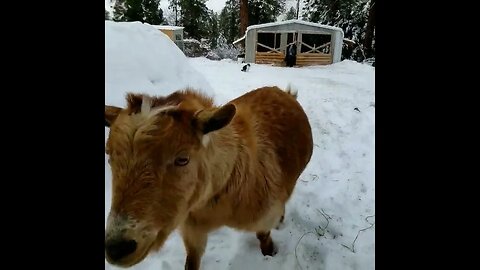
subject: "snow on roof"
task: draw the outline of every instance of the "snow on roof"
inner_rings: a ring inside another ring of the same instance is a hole
[[[184,29],[184,27],[178,26],[162,25],[152,25],[150,26],[154,27],[159,30],[179,30]]]
[[[234,41],[232,44],[234,44],[234,45],[239,42],[245,39],[246,38],[246,34],[245,33],[242,37]]]
[[[252,29],[256,29],[273,26],[290,24],[295,23],[311,26],[316,27],[332,30],[337,31],[341,31],[343,34],[343,30],[341,28],[327,25],[324,25],[316,23],[293,19],[294,20],[289,20],[277,22],[267,23],[263,24],[253,25],[247,27],[247,31],[251,30]]]
[[[352,40],[347,38],[343,38],[343,41],[347,44],[353,45],[358,44],[356,42]]]

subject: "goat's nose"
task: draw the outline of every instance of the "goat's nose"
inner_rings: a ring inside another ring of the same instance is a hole
[[[105,247],[107,256],[113,261],[117,261],[125,257],[130,254],[131,254],[136,250],[137,246],[137,242],[133,240],[125,240],[121,239],[123,240],[115,240],[107,241]]]

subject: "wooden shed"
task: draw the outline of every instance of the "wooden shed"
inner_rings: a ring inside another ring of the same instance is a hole
[[[285,65],[284,61],[286,50],[290,45],[295,44],[297,48],[297,56],[296,65],[300,66],[317,65],[325,65],[341,61],[341,55],[343,38],[344,34],[341,28],[313,23],[300,20],[289,20],[285,21],[248,26],[245,36],[235,41],[233,45],[239,45],[243,47],[245,51],[245,63],[251,63]]]
[[[183,32],[184,27],[177,26],[161,25],[151,25],[162,32],[168,36],[182,51],[184,51],[184,47]]]

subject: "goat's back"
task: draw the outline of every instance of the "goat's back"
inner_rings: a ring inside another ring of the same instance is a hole
[[[306,114],[301,106],[293,95],[276,87],[264,87],[252,91],[230,102],[235,104],[240,115],[243,115],[242,120],[234,119],[233,124],[239,126],[243,125],[237,121],[249,121],[250,130],[246,131],[252,133],[257,147],[256,152],[260,155],[264,152],[274,152],[283,178],[280,182],[287,187],[287,193],[291,194],[297,179],[303,171],[310,160],[313,150],[313,142],[311,128]],[[262,157],[258,159],[262,163]]]

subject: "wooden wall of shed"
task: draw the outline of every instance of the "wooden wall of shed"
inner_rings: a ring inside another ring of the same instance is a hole
[[[171,40],[175,40],[174,35],[174,30],[161,29],[160,31],[167,35]]]

